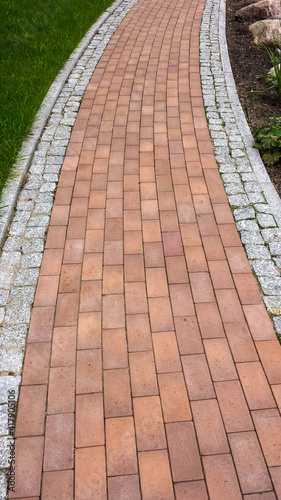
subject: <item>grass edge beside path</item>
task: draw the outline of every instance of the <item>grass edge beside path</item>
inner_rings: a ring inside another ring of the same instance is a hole
[[[51,0],[45,1],[41,0],[0,0],[2,14],[0,40],[0,81],[1,95],[0,118],[0,196],[6,182],[13,173],[13,166],[16,160],[23,141],[29,133],[37,113],[51,85],[66,62],[83,37],[98,18],[113,2],[113,0]]]

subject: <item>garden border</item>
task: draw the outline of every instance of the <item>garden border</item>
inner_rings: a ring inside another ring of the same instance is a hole
[[[226,0],[221,0],[219,27],[219,36],[220,42],[222,63],[224,71],[227,87],[231,100],[231,105],[235,115],[238,126],[243,137],[249,159],[254,171],[259,177],[259,182],[262,186],[265,198],[271,208],[279,227],[281,227],[281,200],[267,172],[259,152],[256,148],[253,148],[254,140],[239,99],[228,53],[226,35]]]
[[[281,200],[270,179],[257,149],[253,148],[254,140],[245,117],[237,92],[228,52],[226,36],[226,0],[206,0],[205,9],[203,13],[200,32],[200,67],[202,91],[207,121],[214,148],[214,152],[230,206],[233,211],[235,222],[252,268],[259,283],[267,310],[273,320],[277,335],[281,333]]]
[[[0,320],[1,324],[0,339],[0,500],[6,498],[7,488],[7,474],[14,435],[8,425],[8,416],[9,410],[8,391],[12,391],[17,401],[28,328],[43,254],[46,233],[49,223],[57,184],[74,123],[76,119],[84,93],[96,66],[112,36],[124,18],[138,0],[116,0],[101,16],[88,32],[74,51],[63,69],[50,87],[33,124],[33,133],[24,143],[20,153],[23,157],[17,164],[17,178],[9,183],[0,203],[8,205],[0,225],[0,241],[3,245],[0,261]]]
[[[37,146],[51,112],[70,74],[86,49],[94,36],[102,25],[108,18],[119,6],[124,0],[116,0],[98,19],[92,26],[72,53],[66,63],[64,67],[59,73],[50,87],[37,113],[33,123],[31,132],[24,141],[20,150],[16,161],[13,167],[13,179],[8,180],[6,185],[2,191],[0,204],[1,208],[0,229],[0,250],[2,247],[6,236],[7,230],[12,218],[19,193],[23,184]]]

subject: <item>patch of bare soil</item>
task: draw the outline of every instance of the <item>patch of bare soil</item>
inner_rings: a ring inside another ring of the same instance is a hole
[[[260,125],[266,124],[269,117],[281,117],[281,101],[274,89],[264,92],[269,86],[267,82],[259,75],[266,74],[271,68],[271,64],[270,59],[265,49],[257,48],[253,41],[253,37],[246,22],[240,22],[235,19],[235,13],[247,4],[247,0],[227,0],[227,9],[226,30],[229,56],[240,101],[253,134]],[[266,167],[269,175],[280,197],[281,197],[281,163],[275,167]]]

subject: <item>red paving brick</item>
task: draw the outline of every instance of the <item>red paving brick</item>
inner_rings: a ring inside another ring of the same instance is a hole
[[[169,452],[170,456],[173,480],[176,482],[203,479],[203,473],[202,468],[193,422],[179,422],[177,423],[170,423],[166,425]]]
[[[246,401],[241,387],[239,381],[231,381],[219,382],[215,383],[215,388],[219,404],[226,430],[228,433],[233,432],[253,430],[253,425]]]
[[[52,367],[58,367],[71,366],[75,364],[76,352],[76,333],[77,335],[76,327],[62,327],[60,328],[54,328],[53,337],[52,349],[51,364]]]
[[[76,383],[76,390],[77,394],[85,394],[95,392],[102,392],[102,372],[101,353],[101,349],[90,349],[88,350],[81,350],[77,351],[77,360]]]
[[[276,340],[276,336],[273,327],[266,310],[264,304],[258,305],[245,305],[243,309],[252,335],[254,340],[255,341],[272,340]]]
[[[127,476],[117,476],[108,478],[108,500],[130,500],[132,499],[137,500],[141,500],[140,492],[140,488],[138,475],[129,475]]]
[[[160,450],[158,451],[143,452],[139,453],[140,482],[141,484],[142,498],[145,500],[174,500],[174,495],[168,455],[167,450]]]
[[[134,398],[134,416],[136,431],[137,447],[138,451],[145,451],[163,449],[167,447],[162,414],[160,400],[158,396],[152,396],[150,397]]]
[[[54,307],[48,306],[50,307],[34,307],[31,316],[31,318],[28,339],[28,342],[46,342],[51,340],[53,328],[54,314],[55,310]]]
[[[226,340],[224,339],[205,339],[204,344],[205,350],[211,373],[213,381],[217,381],[232,380],[238,377],[236,371],[234,364],[232,360],[231,353]]]
[[[207,363],[206,358],[203,354],[197,354],[195,355],[183,356],[182,358],[183,370],[187,387],[190,400],[198,400],[214,398],[215,394],[210,374]]]
[[[157,373],[176,372],[181,370],[181,366],[175,333],[173,332],[160,332],[152,334],[155,358]]]
[[[43,455],[44,440],[43,436],[34,436],[32,437],[24,437],[16,439],[15,454],[15,465],[17,472],[15,478],[16,482],[15,487],[15,492],[10,491],[9,497],[12,498],[32,496],[32,497],[40,495]]]
[[[200,450],[202,455],[219,454],[227,453],[229,449],[225,432],[217,401],[214,398],[213,400],[197,401],[192,402],[192,409]]]
[[[273,467],[269,469],[272,481],[276,491],[277,496],[278,500],[281,496],[281,467]]]
[[[137,474],[137,464],[136,443],[133,419],[132,417],[124,417],[122,418],[110,418],[106,419],[106,431],[107,453],[107,471],[109,476],[113,476],[131,474]]]
[[[105,409],[105,417],[118,417],[130,415],[132,414],[132,407],[131,400],[130,385],[129,374],[127,369],[117,369],[115,370],[107,370],[104,372],[103,379],[104,403]]]
[[[56,367],[50,369],[49,382],[48,396],[47,407],[47,413],[50,414],[73,412],[74,410],[75,384],[75,366],[69,367]]]
[[[281,465],[281,426],[280,415],[277,409],[270,409],[268,410],[260,410],[252,412],[254,422],[261,445],[267,464],[269,467]]]
[[[224,326],[228,340],[232,353],[235,362],[252,361],[257,361],[258,359],[257,352],[246,322],[240,323],[225,323]]]
[[[212,302],[210,303],[197,303],[196,308],[197,316],[202,338],[213,338],[224,337],[225,335],[223,326],[219,311],[216,302]]]
[[[124,368],[128,366],[128,358],[127,349],[126,334],[125,329],[117,329],[113,330],[104,330],[102,335],[103,337],[103,368],[105,369]]]
[[[161,400],[164,418],[164,422],[173,422],[191,420],[191,412],[183,375],[181,372],[176,373],[158,374],[158,380]]]
[[[63,470],[73,468],[74,458],[74,418],[73,413],[65,413],[63,414],[51,415],[47,417],[46,424],[44,460],[43,467],[44,471]]]
[[[45,500],[60,500],[61,498],[65,498],[65,500],[72,500],[74,492],[73,489],[73,470],[64,470],[66,471],[61,471],[47,472],[43,473],[42,487],[42,491],[41,498]]]
[[[267,492],[263,493],[264,500],[276,500],[276,496],[274,492],[272,490],[271,492]],[[254,494],[246,495],[245,494],[244,499],[249,500],[260,500],[261,496],[259,492],[258,494]]]
[[[22,386],[18,405],[17,420],[15,434],[17,437],[22,436],[38,436],[44,434],[44,427],[45,413],[47,390],[47,385],[35,385],[33,386]],[[28,412],[30,408],[32,408],[32,412]]]
[[[82,349],[101,348],[101,312],[94,312],[92,313],[80,313],[78,319],[77,345],[77,349]]]
[[[275,404],[271,390],[266,378],[265,374],[260,363],[258,362],[254,362],[250,363],[238,363],[237,366],[238,372],[241,382],[250,410],[272,408],[276,405]]]
[[[104,447],[98,446],[94,447],[83,448],[76,450],[75,481],[75,494],[74,498],[78,500],[82,500],[86,498],[90,500],[96,500],[94,499],[105,500],[107,499],[106,490],[105,455]]]
[[[249,432],[233,433],[229,435],[230,446],[232,451],[234,462],[235,463],[242,491],[244,494],[270,490],[272,487],[269,475],[261,449],[255,432]]]
[[[277,385],[275,385],[271,386],[276,402],[280,410],[281,408],[281,384]]]
[[[220,455],[208,456],[203,457],[203,464],[207,486],[209,492],[210,500],[223,500],[227,498],[229,500],[242,500],[242,498],[232,458],[230,454],[224,454]]]
[[[219,175],[206,123],[200,86],[199,63],[199,29],[204,0],[141,0],[133,7],[107,45],[85,93],[63,165],[51,218],[29,329],[16,426],[16,492],[9,497],[42,500],[208,500],[249,500],[281,498],[281,419],[281,350],[238,235]]]
[[[281,351],[279,345],[278,340],[272,340],[274,341],[261,342],[257,342],[256,344],[258,352],[269,382],[271,384],[276,384],[281,383]]]
[[[157,380],[156,375],[156,369],[155,365],[152,351],[145,352],[139,352],[131,353],[129,357],[130,363],[130,372],[132,392],[133,397],[142,396],[154,395],[158,394]]]
[[[188,354],[195,354],[203,352],[203,345],[196,316],[191,316],[189,317],[179,317],[174,319],[177,339],[180,355]]]
[[[49,371],[50,363],[50,351],[51,347],[50,342],[31,343],[27,344],[24,365],[22,380],[22,385],[26,385],[47,384],[48,380]]]
[[[76,397],[76,407],[75,444],[77,448],[82,448],[88,446],[95,446],[104,445],[105,441],[104,424],[104,419],[103,398],[101,393],[94,394],[90,394],[80,395]]]
[[[200,480],[202,481],[197,481],[178,483],[175,486],[175,488],[176,500],[186,500],[187,498],[191,498],[194,500],[208,500],[208,496],[206,488],[204,481]]]
[[[148,351],[152,349],[152,343],[150,329],[149,319],[147,314],[136,314],[132,315],[128,315],[126,319],[127,327],[127,332],[128,348],[129,352],[140,351]]]

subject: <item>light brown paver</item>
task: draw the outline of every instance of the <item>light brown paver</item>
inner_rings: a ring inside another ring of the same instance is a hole
[[[16,427],[16,491],[9,498],[40,498],[44,500],[200,500],[281,499],[281,351],[236,230],[218,172],[206,123],[200,86],[199,63],[199,31],[204,0],[139,0],[112,37],[87,87],[73,131],[59,180],[29,331]],[[81,149],[79,157],[72,154]]]

